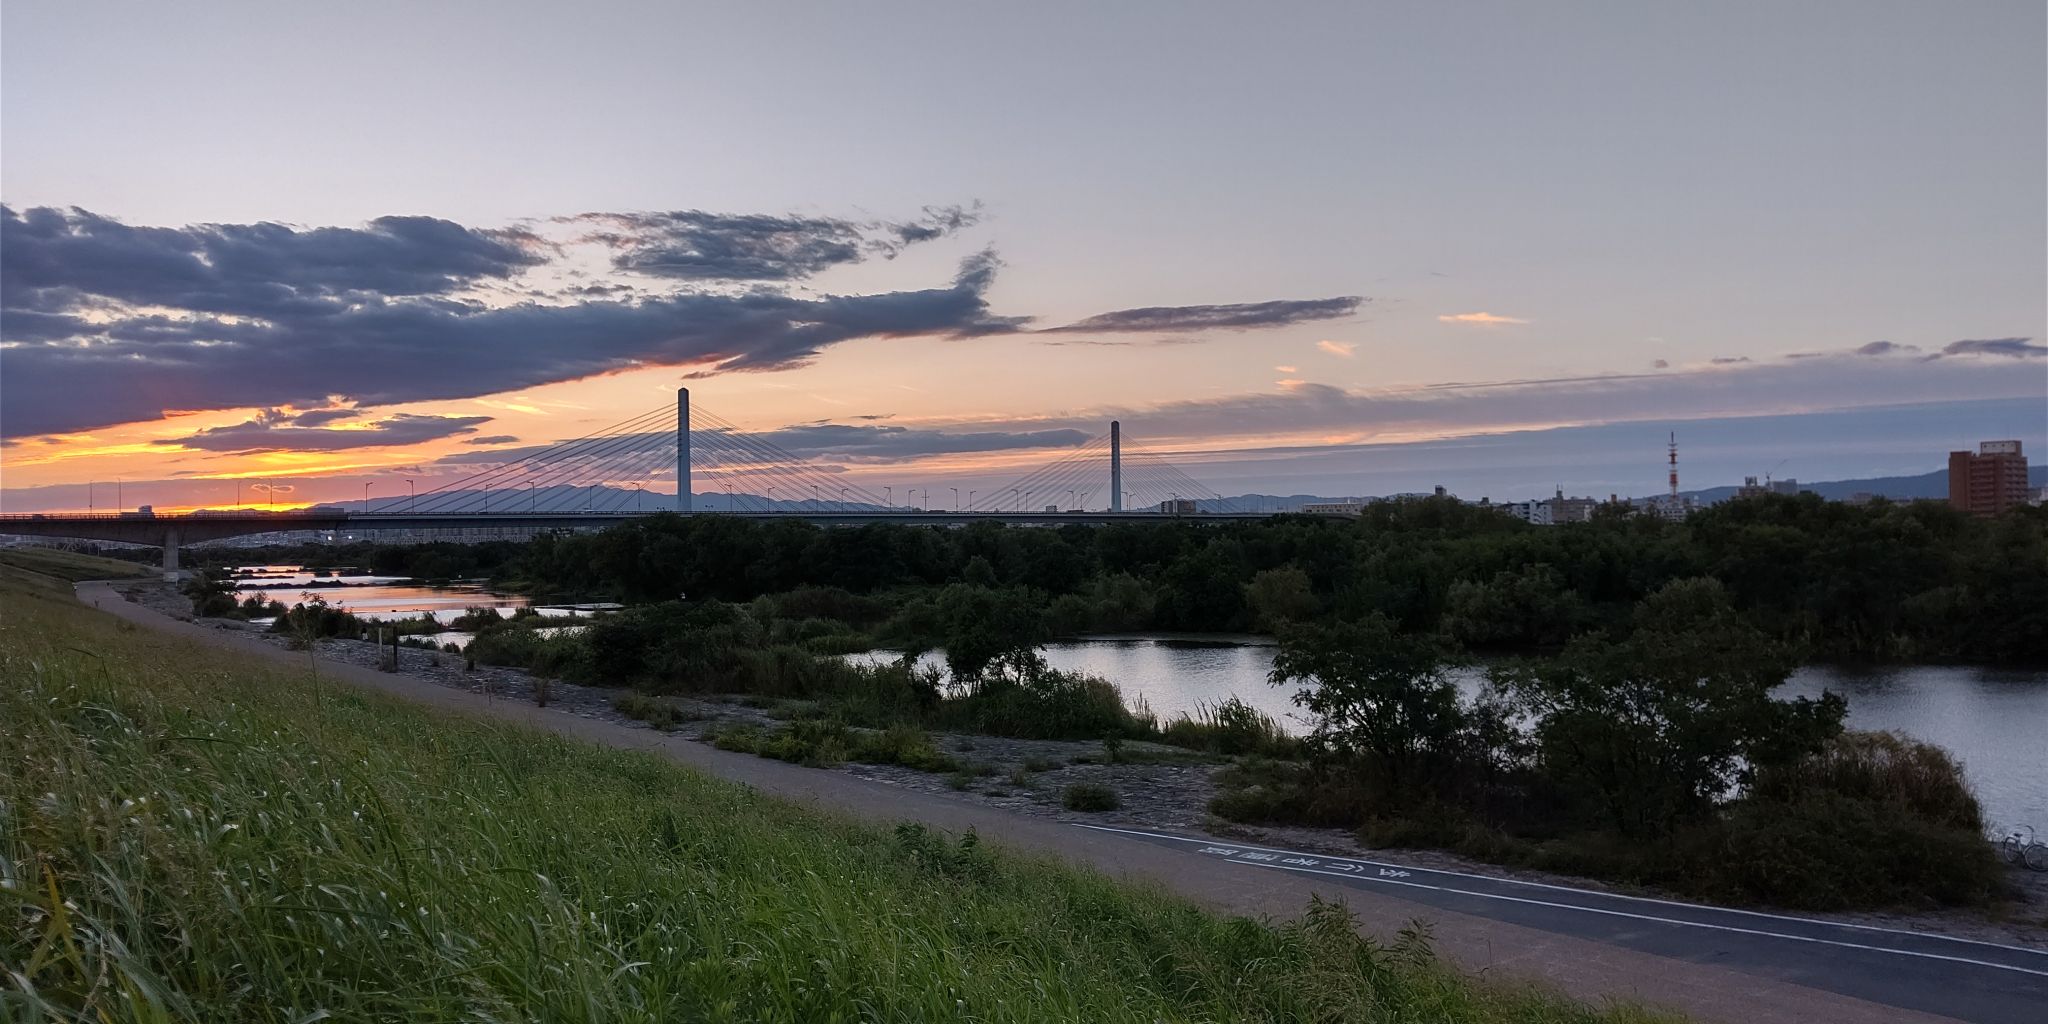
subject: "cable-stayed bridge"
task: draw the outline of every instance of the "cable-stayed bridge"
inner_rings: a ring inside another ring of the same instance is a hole
[[[659,513],[801,519],[848,525],[894,522],[952,525],[980,521],[1039,524],[1100,523],[1193,516],[1209,519],[1259,518],[1265,513],[1246,512],[1124,434],[1119,424],[998,488],[872,488],[841,479],[840,468],[790,451],[691,402],[688,389],[679,389],[677,400],[580,437],[545,446],[503,450],[475,472],[421,492],[411,487],[402,495],[282,512],[246,509],[173,515],[130,513],[0,515],[0,533],[145,544],[163,547],[165,568],[176,568],[179,545],[240,536],[296,530],[413,531],[480,527],[534,530],[585,529]]]

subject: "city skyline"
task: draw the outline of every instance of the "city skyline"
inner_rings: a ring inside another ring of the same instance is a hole
[[[121,479],[134,504],[219,508],[236,482],[290,481],[289,504],[351,500],[403,477],[453,477],[506,452],[577,436],[655,406],[683,382],[715,413],[870,486],[999,483],[1052,459],[1116,419],[1221,493],[1381,494],[1446,486],[1470,496],[1658,492],[1666,432],[1679,432],[1689,488],[1774,471],[1816,480],[1929,472],[1953,449],[2004,436],[2048,445],[2040,7],[1988,3],[1951,11],[1754,7],[1750,19],[1631,9],[1590,30],[1507,5],[1479,14],[1302,7],[1284,26],[1193,8],[1012,11],[975,24],[887,9],[813,12],[794,26],[752,9],[487,19],[461,7],[357,12],[135,11],[111,29],[89,6],[9,11],[4,39],[0,505],[8,513],[78,508],[87,482]],[[772,39],[776,73],[764,78],[744,47],[694,46],[687,61],[658,60],[662,39]],[[308,56],[284,44],[316,31],[338,44]]]

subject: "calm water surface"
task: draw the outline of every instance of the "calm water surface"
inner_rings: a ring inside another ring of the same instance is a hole
[[[410,583],[400,578],[358,574],[316,575],[300,565],[235,567],[236,600],[258,594],[288,606],[302,602],[310,594],[362,618],[412,618],[424,613],[446,624],[473,608],[491,608],[507,618],[519,609],[529,607],[544,617],[565,617],[621,607],[615,604],[577,605],[536,605],[526,596],[492,591],[481,583],[459,582],[435,587]],[[446,631],[433,635],[436,642],[465,646],[473,636],[467,632]]]
[[[1961,760],[1991,822],[2031,824],[2048,832],[2048,672],[1929,666],[1858,670],[1817,666],[1798,670],[1779,695],[1816,697],[1825,690],[1841,694],[1848,702],[1847,727],[1862,730],[1889,730],[1942,746]],[[1132,636],[1094,638],[1050,644],[1042,653],[1053,667],[1096,675],[1116,683],[1131,703],[1141,699],[1163,720],[1236,696],[1299,733],[1306,728],[1287,691],[1266,682],[1277,649],[1263,639],[1230,637],[1196,639]],[[1475,671],[1457,677],[1460,688],[1475,692],[1484,679]],[[937,655],[926,655],[927,663],[944,664]],[[894,657],[884,652],[874,652],[862,658]]]

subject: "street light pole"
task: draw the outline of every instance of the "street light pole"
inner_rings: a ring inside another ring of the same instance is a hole
[[[957,487],[953,487],[952,490],[954,501],[954,506],[956,510],[959,508],[960,502],[960,489]]]
[[[370,505],[369,504],[369,499],[371,483],[367,481],[364,484],[364,491],[363,510],[365,515],[369,514]]]
[[[414,488],[414,481],[408,478],[407,482],[409,495],[408,508],[409,515],[416,510],[416,494]]]

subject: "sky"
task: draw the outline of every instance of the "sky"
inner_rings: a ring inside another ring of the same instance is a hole
[[[162,509],[345,500],[440,484],[663,406],[686,383],[698,408],[869,489],[996,487],[1102,434],[1109,420],[1219,493],[1385,494],[1444,485],[1467,497],[1659,492],[1674,431],[1688,488],[1770,473],[1810,480],[1927,472],[1978,440],[2013,437],[2048,453],[2048,14],[2022,3],[1193,4],[211,4],[8,3],[0,28],[0,511],[82,509],[151,503]]]

